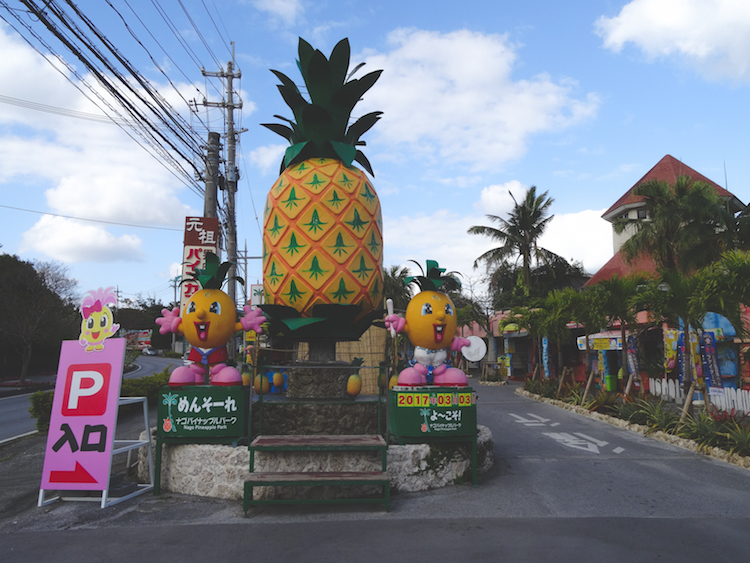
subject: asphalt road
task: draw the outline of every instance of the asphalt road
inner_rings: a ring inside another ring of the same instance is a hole
[[[85,503],[59,503],[45,509],[26,508],[10,519],[0,519],[0,555],[3,561],[119,561],[168,559],[191,561],[252,559],[256,561],[553,561],[557,562],[734,561],[746,560],[750,525],[750,472],[746,470],[548,405],[515,395],[513,385],[500,387],[477,386],[479,423],[492,429],[496,467],[480,478],[480,486],[458,485],[432,491],[394,494],[390,513],[371,506],[286,506],[251,509],[245,519],[240,501],[223,501],[173,494],[154,497],[147,495],[104,510]],[[0,463],[0,475],[7,470]]]
[[[29,394],[0,398],[0,443],[35,431],[35,420],[28,411],[30,404]],[[178,360],[151,356],[142,356],[136,361],[137,369],[126,374],[124,378],[138,378],[162,371],[167,366],[176,365],[182,365],[182,361]]]
[[[30,402],[29,395],[19,395],[15,396],[5,397],[0,398],[0,442],[9,439],[35,431],[35,420],[29,412]]]

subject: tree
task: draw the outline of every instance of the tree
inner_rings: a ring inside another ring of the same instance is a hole
[[[535,266],[531,270],[532,285],[528,293],[524,293],[522,288],[518,286],[520,267],[509,263],[500,264],[494,272],[489,277],[488,283],[494,309],[499,310],[511,309],[516,306],[526,305],[537,299],[543,299],[550,291],[568,288],[580,289],[590,277],[585,271],[581,263],[577,262],[568,263],[563,257],[555,256],[546,263]]]
[[[411,286],[406,283],[410,274],[408,268],[393,265],[384,271],[384,288],[383,295],[385,299],[392,299],[394,304],[394,308],[398,310],[405,310],[413,295],[412,293]]]
[[[666,181],[652,180],[639,185],[634,190],[634,195],[643,196],[648,219],[621,219],[614,224],[615,232],[621,233],[630,227],[635,232],[621,247],[626,260],[633,262],[641,253],[648,253],[660,269],[687,273],[710,263],[716,259],[727,244],[732,244],[728,226],[733,223],[733,215],[722,205],[715,188],[707,183],[693,180],[687,176],[680,176],[673,186]]]
[[[529,334],[533,346],[538,350],[540,337],[544,334],[544,325],[546,316],[546,312],[539,308],[535,308],[522,306],[511,309],[509,316],[498,326],[501,333],[507,325],[514,324],[519,329],[525,329]],[[539,368],[539,364],[536,351],[532,352],[532,378],[534,378]]]
[[[615,275],[610,279],[599,282],[597,291],[601,300],[602,310],[609,320],[609,325],[613,326],[619,322],[621,333],[622,348],[621,355],[621,362],[624,377],[629,373],[627,361],[627,329],[637,326],[636,314],[639,308],[636,304],[636,299],[639,287],[645,283],[645,279],[641,276],[637,275],[622,277]],[[630,374],[625,392],[629,392],[634,374]]]
[[[18,257],[5,254],[0,256],[0,326],[4,343],[14,350],[20,359],[20,382],[25,382],[35,347],[44,345],[55,348],[58,355],[60,341],[64,338],[75,338],[80,324],[76,311],[59,296],[48,284],[56,278],[50,272],[60,273],[64,269],[55,265],[41,268],[42,272],[37,271],[32,263],[20,260]],[[71,284],[61,284],[69,288]],[[60,287],[52,283],[52,287]]]
[[[499,225],[498,227],[488,226],[471,226],[467,233],[485,236],[501,245],[484,253],[474,261],[475,269],[480,262],[484,262],[488,272],[494,267],[507,263],[512,257],[516,257],[516,263],[522,263],[517,280],[524,294],[528,295],[532,284],[531,270],[534,263],[546,262],[559,257],[550,251],[538,246],[538,240],[554,216],[548,215],[549,209],[554,200],[548,197],[547,191],[537,197],[536,186],[531,186],[520,204],[510,192],[514,205],[507,220],[495,215],[485,215],[490,221]]]
[[[549,293],[543,302],[542,309],[545,313],[542,325],[547,338],[555,341],[557,349],[557,374],[560,380],[560,384],[558,388],[558,398],[562,387],[564,375],[563,343],[570,338],[570,331],[567,324],[571,321],[574,296],[576,292],[572,289],[566,290],[555,290]]]
[[[494,335],[490,321],[493,311],[491,300],[488,295],[477,295],[474,290],[475,285],[471,279],[463,288],[463,292],[450,295],[456,308],[458,327],[469,326],[475,322],[487,335],[487,356],[489,363],[495,364],[497,357],[497,352]]]
[[[587,383],[581,403],[584,405],[593,379],[593,369],[591,369],[591,361],[589,335],[599,331],[602,327],[606,325],[606,318],[604,314],[603,309],[601,290],[598,285],[581,292],[577,292],[572,300],[571,307],[572,320],[583,326],[584,330],[585,348],[585,363],[587,375]]]

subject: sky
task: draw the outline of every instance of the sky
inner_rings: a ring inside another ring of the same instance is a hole
[[[531,185],[551,196],[553,219],[539,244],[594,273],[614,254],[611,227],[600,215],[668,153],[731,191],[744,203],[750,202],[748,97],[750,82],[750,3],[744,0],[528,0],[524,2],[419,0],[365,2],[354,0],[160,0],[149,3],[120,0],[78,0],[77,5],[204,140],[208,130],[224,131],[221,110],[203,107],[202,100],[221,101],[222,81],[202,76],[201,69],[217,73],[233,57],[242,77],[234,85],[243,108],[235,114],[236,127],[244,129],[237,149],[240,177],[237,196],[238,248],[260,257],[262,208],[277,175],[287,141],[262,127],[277,115],[292,117],[276,88],[275,68],[302,84],[295,64],[299,36],[328,55],[340,38],[349,37],[353,64],[367,63],[359,73],[382,69],[382,77],[355,108],[355,116],[380,109],[384,118],[363,137],[384,215],[384,267],[437,260],[443,268],[462,273],[465,287],[481,288],[482,267],[473,269],[474,260],[494,245],[488,238],[466,234],[471,225],[491,225],[486,214],[505,216]],[[59,261],[78,282],[79,292],[115,285],[123,299],[152,298],[169,303],[175,296],[170,282],[179,272],[185,216],[202,215],[203,200],[198,192],[105,115],[81,79],[102,93],[84,67],[14,1],[0,3],[0,251],[31,261]],[[29,24],[76,70],[75,74],[51,56],[52,65],[8,23],[21,30]],[[250,259],[245,277],[249,283],[262,282],[261,261]]]

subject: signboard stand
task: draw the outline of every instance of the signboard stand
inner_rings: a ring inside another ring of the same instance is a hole
[[[132,489],[115,500],[110,500],[113,455],[127,452],[149,444],[149,440],[115,440],[119,406],[139,402],[143,404],[144,426],[148,436],[148,406],[145,398],[119,398],[121,386],[126,339],[110,338],[92,346],[83,347],[79,341],[63,341],[58,369],[38,501],[40,507],[59,499],[70,500],[99,500],[94,493],[100,494],[102,508],[134,496],[132,490],[139,494],[153,488],[154,473],[149,452],[150,484],[143,486],[134,483],[127,486]],[[77,495],[46,499],[46,491],[77,491]]]
[[[110,475],[111,473],[111,464],[115,454],[128,453],[127,467],[130,466],[131,453],[141,447],[147,447],[149,472],[149,484],[136,484],[135,490],[125,495],[118,497],[111,496],[109,491],[111,483],[105,489],[101,490],[101,496],[92,496],[87,492],[83,495],[79,489],[77,494],[63,496],[59,494],[51,498],[46,498],[46,492],[52,490],[40,488],[38,500],[38,507],[46,506],[59,500],[68,501],[78,501],[101,502],[101,508],[109,507],[131,498],[150,491],[154,488],[154,467],[149,440],[120,440],[114,439],[110,459]],[[148,406],[146,397],[120,397],[118,403],[118,407],[142,402],[144,426],[148,439],[149,431]],[[65,491],[69,493],[74,491]]]
[[[398,444],[467,442],[471,451],[471,469],[473,486],[478,486],[477,467],[477,429],[476,394],[471,387],[439,387],[435,386],[413,387],[397,387],[390,390],[388,394],[388,422],[390,435]]]
[[[162,448],[163,444],[230,444],[235,448],[247,434],[248,390],[240,386],[204,386],[196,385],[184,387],[163,387],[159,394],[157,415],[156,454],[156,470],[152,477],[154,495],[160,495]]]

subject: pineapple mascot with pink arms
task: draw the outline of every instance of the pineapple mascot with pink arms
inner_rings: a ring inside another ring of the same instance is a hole
[[[156,319],[161,335],[170,332],[182,334],[192,347],[188,359],[193,362],[190,366],[182,366],[177,368],[170,374],[169,386],[180,386],[204,383],[207,370],[211,385],[229,386],[242,384],[241,374],[236,368],[225,365],[228,358],[227,344],[235,332],[242,330],[253,330],[260,335],[262,331],[261,325],[266,320],[259,309],[252,310],[248,304],[244,306],[245,316],[238,321],[234,302],[230,298],[221,288],[227,272],[231,266],[230,262],[219,263],[218,257],[210,252],[206,254],[206,264],[204,269],[197,269],[194,278],[202,288],[193,295],[187,302],[181,317],[179,308],[175,308],[171,311],[163,309],[161,318]],[[237,278],[241,283],[245,283],[241,278]]]
[[[464,372],[457,368],[451,367],[449,363],[449,351],[459,351],[471,345],[471,340],[456,336],[457,320],[455,306],[445,291],[461,288],[459,280],[449,273],[444,275],[445,269],[439,267],[437,261],[427,260],[427,275],[406,277],[405,284],[415,283],[422,289],[409,301],[404,318],[392,313],[385,317],[386,329],[393,329],[396,333],[405,332],[415,349],[411,364],[398,375],[398,385],[418,386],[427,385],[450,386],[467,386],[467,378]]]

